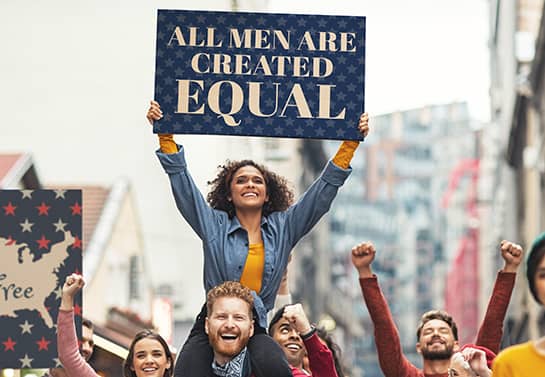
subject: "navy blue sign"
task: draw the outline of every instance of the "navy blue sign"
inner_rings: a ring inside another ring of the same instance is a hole
[[[155,97],[162,107],[164,118],[153,126],[155,133],[211,134],[355,140],[362,140],[356,126],[364,104],[365,41],[365,17],[219,12],[158,10]]]
[[[66,277],[72,273],[81,273],[82,257],[82,190],[0,190],[0,368],[39,368],[60,367],[57,354],[56,321],[61,298],[62,286]],[[81,293],[75,299],[74,311],[78,332],[81,332]]]

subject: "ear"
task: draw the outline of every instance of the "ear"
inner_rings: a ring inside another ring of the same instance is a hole
[[[269,195],[267,194],[265,198],[265,202],[269,202]]]
[[[250,336],[251,338],[254,334],[254,322],[256,321],[252,320],[250,328]]]
[[[172,364],[171,365],[171,360],[169,359],[167,359],[167,365],[165,369],[170,369]]]
[[[422,353],[421,351],[421,347],[420,342],[417,342],[416,345],[416,349],[417,353],[421,354]]]
[[[208,322],[208,317],[206,317],[205,320],[205,332],[208,336],[209,333]]]
[[[454,341],[453,350],[453,352],[458,352],[460,349],[459,343],[458,341]]]

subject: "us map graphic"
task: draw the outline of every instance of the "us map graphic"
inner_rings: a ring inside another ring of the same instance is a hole
[[[82,257],[82,197],[81,190],[0,190],[0,368],[47,368],[60,366],[57,355],[56,332],[56,321],[64,281],[66,276],[74,272],[81,273]],[[76,326],[79,333],[81,326],[81,295],[77,295],[75,304]]]

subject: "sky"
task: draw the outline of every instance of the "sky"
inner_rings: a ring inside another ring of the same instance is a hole
[[[176,210],[166,177],[153,153],[158,144],[144,117],[149,101],[153,97],[156,9],[230,10],[231,0],[156,0],[49,0],[1,0],[0,5],[0,44],[2,51],[0,62],[0,153],[31,152],[42,182],[58,185],[91,184],[110,185],[122,176],[129,179],[142,226],[143,238],[148,257],[145,268],[152,273],[154,285],[169,282],[181,289],[187,299],[184,314],[192,318],[204,300],[201,278],[202,261],[199,251],[200,243]],[[239,0],[240,11],[257,10],[269,12],[366,16],[366,109],[370,116],[432,104],[467,101],[473,118],[484,123],[488,118],[487,0],[304,0]],[[195,180],[203,189],[224,156],[213,155],[213,137],[202,138],[179,135],[188,151],[188,159]],[[165,273],[163,266],[175,266],[172,273]]]
[[[479,122],[489,120],[488,89],[489,84],[488,38],[488,1],[484,0],[357,0],[311,1],[269,0],[270,12],[283,12],[311,14],[351,15],[366,16],[366,74],[365,78],[366,96],[365,108],[371,115],[423,106],[428,104],[467,101],[470,106],[471,115]]]

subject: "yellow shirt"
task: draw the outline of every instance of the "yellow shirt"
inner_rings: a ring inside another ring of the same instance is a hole
[[[538,353],[532,341],[509,347],[502,351],[498,355],[494,360],[492,367],[492,377],[530,377],[545,376],[545,355]]]
[[[245,286],[259,294],[261,289],[263,272],[264,268],[265,252],[263,242],[258,244],[250,244],[246,261],[240,280],[240,283]]]

